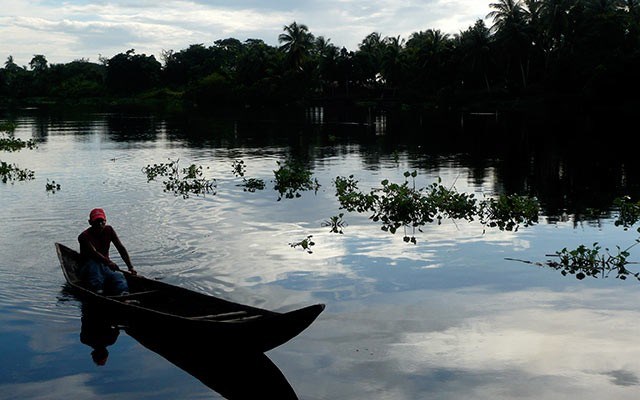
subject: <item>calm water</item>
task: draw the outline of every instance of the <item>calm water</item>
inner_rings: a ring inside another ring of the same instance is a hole
[[[610,247],[631,245],[636,236],[613,226],[613,214],[607,208],[615,196],[637,190],[637,169],[632,158],[575,141],[571,147],[553,133],[567,126],[516,125],[495,116],[468,115],[449,125],[419,121],[403,122],[383,113],[338,114],[319,108],[285,119],[268,116],[253,119],[96,113],[68,114],[22,110],[7,116],[18,122],[16,137],[38,139],[38,149],[0,155],[2,159],[36,171],[36,180],[0,186],[0,399],[169,399],[232,398],[250,387],[275,395],[291,389],[300,399],[636,399],[640,377],[640,345],[636,339],[640,323],[640,287],[637,281],[565,279],[556,271],[506,260],[507,256],[540,262],[559,249],[597,242]],[[149,345],[149,340],[119,331],[104,367],[95,365],[89,347],[80,341],[82,305],[64,292],[54,242],[77,247],[76,237],[86,226],[88,211],[103,206],[141,274],[242,303],[283,311],[321,301],[328,306],[316,322],[299,336],[257,360],[227,360],[216,355],[215,346],[165,348]],[[546,208],[539,224],[516,232],[484,231],[480,224],[454,220],[426,227],[415,245],[403,243],[402,235],[385,233],[365,215],[347,214],[344,235],[331,233],[321,223],[340,212],[332,179],[353,174],[363,191],[378,186],[382,178],[401,183],[406,170],[418,170],[417,186],[427,186],[440,177],[444,185],[482,197],[504,192],[534,193]],[[206,176],[217,180],[216,194],[185,199],[163,191],[160,182],[148,182],[141,168],[170,159],[204,166]],[[273,169],[289,156],[306,161],[321,185],[317,192],[304,192],[300,198],[279,200],[273,188]],[[267,188],[253,193],[243,191],[231,170],[234,159],[246,163],[246,177],[263,178]],[[289,245],[310,235],[315,242],[312,255]],[[172,363],[180,353],[197,365],[190,373]],[[47,180],[61,184],[60,192],[47,193]],[[597,220],[583,216],[594,207],[601,211]],[[487,141],[492,131],[500,140]],[[590,124],[592,134],[602,128]]]

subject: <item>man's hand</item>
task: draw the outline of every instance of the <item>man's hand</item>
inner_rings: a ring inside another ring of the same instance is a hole
[[[137,271],[132,267],[129,268],[129,273],[131,273],[133,275],[137,275]]]

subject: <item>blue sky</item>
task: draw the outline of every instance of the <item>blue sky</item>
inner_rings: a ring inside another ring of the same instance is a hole
[[[278,45],[277,38],[283,27],[294,21],[307,25],[314,35],[329,38],[334,45],[354,50],[366,35],[375,31],[384,36],[398,36],[407,40],[411,33],[431,29],[439,29],[451,35],[467,28],[490,11],[489,0],[287,0],[280,1],[232,0],[154,0],[72,0],[68,1],[36,0],[0,0],[0,57],[3,63],[10,54],[19,65],[27,65],[34,54],[44,54],[50,63],[65,63],[81,58],[96,62],[100,56],[108,58],[132,48],[139,54],[155,55],[158,59],[163,50],[180,50],[196,43],[211,45],[216,40],[232,37],[243,41],[250,38],[261,39],[271,45]]]

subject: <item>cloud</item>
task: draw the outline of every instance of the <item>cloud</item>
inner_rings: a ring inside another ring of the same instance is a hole
[[[368,1],[361,0],[295,1],[266,2],[254,1],[181,1],[132,1],[94,2],[90,1],[50,2],[11,2],[4,0],[0,13],[0,36],[12,39],[0,42],[0,57],[13,56],[18,64],[27,64],[34,54],[44,54],[50,62],[68,62],[78,58],[96,59],[98,54],[109,57],[134,47],[138,53],[159,56],[162,50],[180,50],[194,43],[212,44],[215,40],[233,37],[242,41],[251,38],[261,39],[272,45],[277,45],[277,38],[283,27],[294,21],[306,24],[315,35],[330,38],[332,43],[354,50],[366,35],[375,31],[385,36],[400,36],[406,39],[411,33],[428,29],[440,29],[446,33],[455,33],[468,27],[488,12],[488,4],[474,0],[455,1],[439,0],[407,1],[386,0]]]

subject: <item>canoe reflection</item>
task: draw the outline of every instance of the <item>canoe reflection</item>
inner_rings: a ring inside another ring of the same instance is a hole
[[[156,353],[196,378],[227,399],[250,399],[263,398],[294,399],[298,398],[292,387],[277,366],[264,353],[227,353],[208,342],[199,341],[189,337],[176,341],[165,337],[155,329],[148,329],[143,326],[131,325],[127,326],[119,325],[117,319],[105,313],[103,308],[99,309],[89,303],[82,303],[82,323],[80,341],[92,348],[91,356],[97,365],[105,365],[109,354],[107,347],[115,343],[121,330],[136,340],[146,348]],[[237,346],[227,346],[227,348],[237,348]]]

